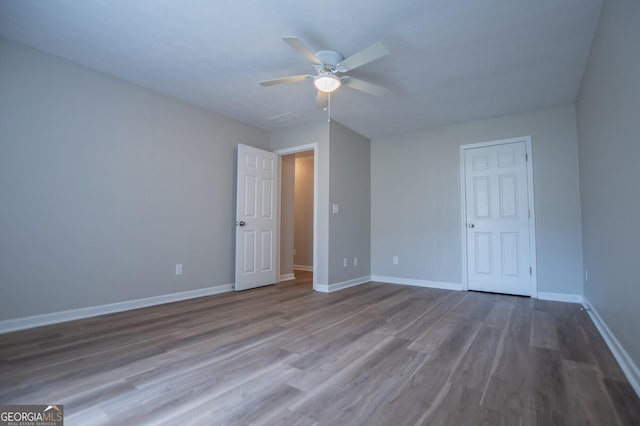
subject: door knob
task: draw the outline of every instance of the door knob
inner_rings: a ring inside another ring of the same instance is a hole
[[[475,224],[471,223],[469,223],[468,226],[470,228],[474,228],[475,226]]]
[[[244,221],[236,221],[236,225],[240,226],[241,227],[245,226],[246,224],[246,222]]]

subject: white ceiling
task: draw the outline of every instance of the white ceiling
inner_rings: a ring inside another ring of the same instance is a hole
[[[372,138],[567,103],[575,101],[600,11],[602,0],[190,0],[0,0],[0,34],[70,60],[268,130],[326,118],[326,112],[314,108],[315,92],[311,81],[263,88],[258,81],[298,74],[314,73],[313,68],[281,40],[281,36],[296,35],[314,50],[333,49],[346,57],[379,40],[388,46],[392,54],[349,74],[391,88],[389,95],[377,98],[344,87],[332,96],[332,117],[355,131]],[[285,113],[286,120],[268,119]]]

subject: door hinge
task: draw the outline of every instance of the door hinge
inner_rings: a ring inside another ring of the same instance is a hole
[[[528,218],[532,217],[531,216],[531,212],[529,208],[528,213]]]
[[[525,153],[525,160],[527,163],[528,159],[528,153]]]
[[[532,275],[532,267],[530,267],[530,275]]]

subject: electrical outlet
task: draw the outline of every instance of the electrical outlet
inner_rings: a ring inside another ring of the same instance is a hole
[[[181,264],[176,264],[175,271],[175,275],[182,275],[183,271],[183,265]]]
[[[348,267],[348,258],[344,258],[343,261],[343,267],[346,267],[344,268]]]
[[[585,269],[585,282],[589,282],[589,270],[587,269]]]
[[[353,261],[353,265],[356,266],[358,266],[358,257],[354,257]]]
[[[334,214],[338,214],[339,212],[339,205],[337,204],[333,204],[332,207],[332,213]]]
[[[297,251],[294,247],[293,252],[294,257],[297,253]]]
[[[393,263],[394,265],[398,265],[399,264],[399,260],[398,256],[393,256]]]

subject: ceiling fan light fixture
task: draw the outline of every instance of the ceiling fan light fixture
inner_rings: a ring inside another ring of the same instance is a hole
[[[328,73],[326,74],[322,74],[315,78],[314,83],[315,87],[320,91],[326,93],[330,93],[334,91],[339,88],[342,84],[340,78],[332,74]]]

